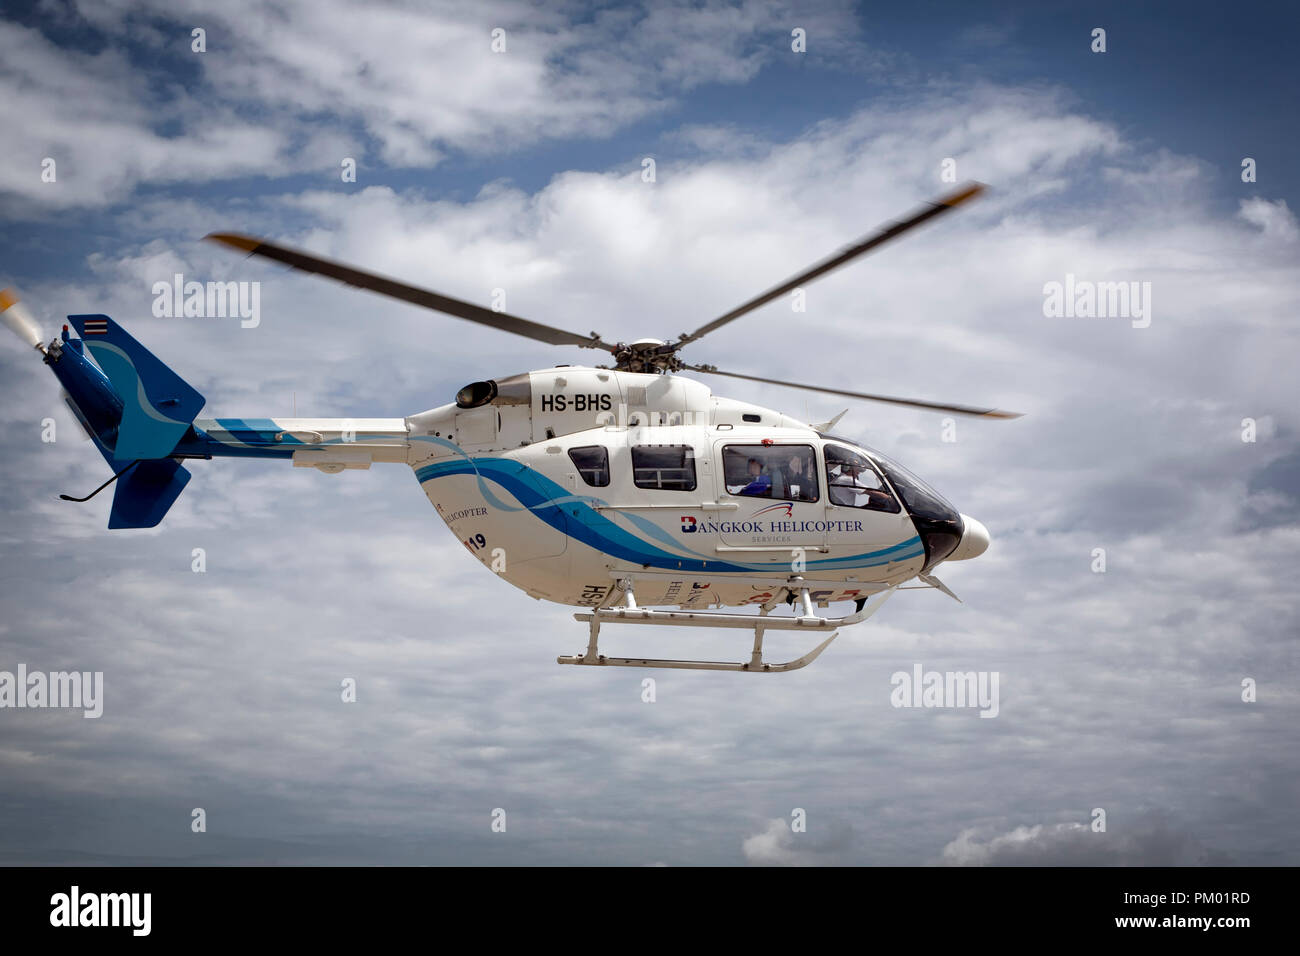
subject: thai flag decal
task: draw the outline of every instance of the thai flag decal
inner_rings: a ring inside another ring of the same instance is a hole
[[[107,319],[89,319],[84,322],[83,328],[86,335],[102,335],[107,333]]]

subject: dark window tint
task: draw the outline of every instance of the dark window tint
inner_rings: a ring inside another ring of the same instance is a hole
[[[696,488],[696,477],[693,447],[684,445],[632,446],[631,455],[635,485],[640,488],[668,490],[690,491]]]
[[[609,486],[610,481],[608,451],[604,446],[585,446],[570,449],[568,455],[584,481],[588,486],[601,487]]]

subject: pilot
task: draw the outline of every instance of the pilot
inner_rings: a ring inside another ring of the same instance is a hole
[[[838,475],[830,481],[829,493],[833,503],[844,506],[882,510],[894,510],[892,497],[886,490],[864,486],[868,482],[873,484],[878,481],[873,472],[867,472],[866,478],[862,477],[865,470],[863,462],[856,459],[849,459],[842,462]]]
[[[762,464],[757,458],[749,458],[748,463],[749,483],[738,492],[742,495],[756,495],[765,496],[771,493],[772,481],[771,476],[762,473]]]
[[[851,460],[828,460],[828,471],[833,464],[838,464],[838,472],[830,479],[828,491],[832,502],[838,505],[850,507],[857,507],[857,490],[859,465]]]

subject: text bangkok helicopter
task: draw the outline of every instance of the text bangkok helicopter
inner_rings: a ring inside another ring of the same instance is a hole
[[[197,419],[205,399],[106,315],[70,315],[61,336],[44,346],[38,327],[10,289],[0,293],[3,320],[38,350],[66,392],[67,403],[115,474],[94,493],[116,481],[108,528],[141,528],[157,526],[191,477],[183,461],[219,457],[279,458],[330,473],[388,462],[409,464],[438,513],[465,547],[501,577],[533,597],[585,609],[574,616],[590,624],[587,652],[557,659],[568,664],[778,672],[807,666],[834,639],[838,627],[866,620],[897,588],[914,579],[955,597],[932,573],[940,562],[975,558],[988,548],[989,533],[897,462],[829,432],[839,418],[817,426],[767,408],[715,395],[706,385],[674,373],[693,371],[939,411],[997,418],[1016,417],[1000,410],[901,399],[750,376],[682,362],[677,353],[686,345],[977,195],[983,187],[972,183],[873,234],[673,343],[650,339],[611,344],[471,304],[271,243],[237,234],[212,234],[209,238],[292,267],[546,343],[598,349],[614,355],[614,367],[560,366],[466,385],[451,404],[395,419]],[[755,634],[749,662],[607,658],[596,646],[602,622],[748,629]],[[804,656],[779,665],[762,661],[763,632],[777,629],[830,634]],[[852,601],[851,614],[823,617],[815,609]]]

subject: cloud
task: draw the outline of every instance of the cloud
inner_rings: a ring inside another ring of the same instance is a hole
[[[1300,231],[1297,226],[1295,215],[1289,209],[1284,199],[1271,202],[1259,197],[1241,200],[1239,214],[1244,220],[1259,228],[1265,238],[1286,243],[1294,242]]]
[[[233,109],[215,103],[200,108],[189,96],[180,92],[160,103],[151,92],[150,80],[120,51],[109,47],[92,55],[58,47],[35,29],[0,21],[0,43],[9,52],[0,66],[0,123],[14,132],[0,160],[0,189],[17,201],[13,211],[35,214],[45,210],[122,200],[138,183],[188,183],[258,173],[282,162],[289,144],[282,130],[240,118]],[[54,159],[53,182],[42,179],[45,159]],[[174,133],[161,132],[168,125],[177,127]]]
[[[791,831],[787,822],[779,819],[770,820],[764,830],[745,839],[742,846],[742,851],[748,863],[761,865],[808,865],[807,851],[796,847],[796,836]]]
[[[1108,832],[1093,832],[1090,826],[1080,823],[1022,825],[1003,833],[982,833],[976,828],[964,830],[942,850],[941,859],[946,866],[1171,866],[1231,865],[1231,859],[1224,854],[1206,847],[1193,835],[1173,828],[1157,814],[1140,818],[1132,831],[1120,832],[1118,827]]]
[[[742,853],[746,862],[756,866],[802,866],[831,865],[843,860],[853,841],[853,831],[844,823],[831,823],[831,832],[819,838],[803,833],[794,833],[789,820],[771,819],[762,830],[744,839],[742,845]]]
[[[702,84],[743,84],[781,56],[788,56],[791,23],[812,31],[821,61],[866,62],[853,54],[857,25],[849,4],[829,4],[813,14],[774,0],[736,4],[671,2],[587,10],[497,0],[481,4],[381,2],[360,7],[347,0],[288,0],[273,7],[245,0],[215,9],[199,0],[115,0],[58,7],[38,27],[0,24],[0,41],[11,53],[0,68],[0,120],[10,132],[0,189],[23,201],[16,208],[33,217],[44,210],[122,202],[136,187],[259,176],[274,180],[338,170],[344,157],[355,158],[368,176],[382,167],[432,169],[452,150],[479,156],[507,153],[535,143],[578,137],[601,137],[664,110]],[[58,40],[88,30],[109,42],[96,54],[81,53]],[[56,158],[58,185],[41,181],[41,159]],[[206,51],[192,51],[191,30],[205,29]],[[502,53],[493,49],[493,30],[504,30]]]

